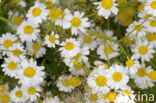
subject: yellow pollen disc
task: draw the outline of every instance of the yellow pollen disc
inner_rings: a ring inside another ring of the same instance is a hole
[[[21,2],[21,0],[12,0],[13,2],[17,4]]]
[[[96,79],[96,84],[100,87],[105,86],[107,82],[107,81],[106,77],[102,76],[98,76]]]
[[[88,35],[87,34],[84,38],[84,42],[88,44],[90,44],[92,41],[92,37]]]
[[[106,45],[104,49],[104,53],[107,55],[111,54],[113,51],[113,49],[111,45]]]
[[[62,80],[62,85],[66,87],[70,85],[68,80],[64,80],[63,82]]]
[[[65,44],[65,48],[66,50],[70,50],[74,49],[75,46],[74,43],[70,42],[68,42]]]
[[[13,42],[12,41],[8,39],[9,40],[5,40],[3,43],[3,46],[6,48],[8,48],[12,46],[13,44]]]
[[[139,68],[137,72],[137,75],[141,77],[147,76],[146,75],[147,73],[145,68]]]
[[[150,5],[152,9],[156,9],[156,1],[153,1],[153,3],[152,1]]]
[[[96,94],[91,94],[89,99],[90,99],[91,102],[96,102],[98,99],[98,95]]]
[[[122,80],[123,76],[121,72],[117,72],[113,73],[112,77],[114,81],[119,82]]]
[[[16,50],[12,50],[14,51],[12,52],[15,57],[16,55],[16,57],[21,55],[22,53],[22,51],[18,49],[14,49]]]
[[[25,68],[24,73],[25,76],[29,78],[33,77],[34,75],[35,77],[36,72],[34,68],[30,67],[26,67],[28,68]]]
[[[4,85],[0,85],[0,93],[4,93],[6,91],[6,87]]]
[[[22,91],[18,90],[20,91],[16,91],[15,93],[16,97],[21,98],[23,95]]]
[[[79,78],[77,77],[72,77],[68,80],[70,85],[74,87],[75,87],[79,86],[80,82]]]
[[[29,87],[27,91],[29,95],[31,95],[35,94],[36,90],[34,87],[30,87],[30,89]]]
[[[4,94],[0,96],[0,100],[2,103],[6,103],[10,102],[10,96],[8,94]]]
[[[156,80],[156,69],[155,71],[151,71],[148,76],[153,80]]]
[[[33,43],[32,48],[36,51],[38,51],[39,50],[41,46],[40,43]]]
[[[140,31],[144,28],[143,27],[139,25],[136,25],[135,28],[135,30]]]
[[[151,20],[150,22],[150,26],[155,27],[156,27],[156,20]]]
[[[9,68],[7,69],[14,70],[17,68],[17,63],[16,63],[12,61],[10,62],[9,62],[7,67]]]
[[[24,27],[24,33],[27,34],[32,34],[34,30],[34,28],[30,25],[28,25]]]
[[[53,1],[47,0],[49,1],[46,1],[45,5],[48,7],[52,7],[55,3]]]
[[[53,20],[59,19],[61,16],[61,11],[59,9],[55,8],[51,9],[49,12],[49,16],[48,14],[49,18],[51,18]]]
[[[41,15],[42,11],[40,8],[34,8],[32,11],[32,15],[36,17]]]
[[[143,55],[147,54],[148,52],[148,48],[145,46],[140,46],[139,49],[139,53]]]
[[[81,26],[81,21],[78,17],[74,17],[71,21],[72,27],[77,27]]]
[[[20,25],[22,23],[23,19],[23,18],[19,16],[15,16],[17,17],[14,17],[13,22],[15,25]]]
[[[156,40],[156,34],[150,33],[149,32],[146,36],[146,39],[151,42]]]
[[[116,99],[117,95],[115,92],[111,92],[106,95],[106,99],[111,102],[112,102]]]
[[[57,40],[55,36],[50,36],[49,39],[50,42],[53,43]]]
[[[124,90],[122,91],[124,95],[130,96],[131,94],[131,92],[127,90]]]
[[[108,9],[107,10],[112,8],[113,4],[113,0],[102,0],[101,4],[104,9]]]
[[[130,59],[126,61],[126,66],[131,67],[134,65],[134,61],[131,59]]]

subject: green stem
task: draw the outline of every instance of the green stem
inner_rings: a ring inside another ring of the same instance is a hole
[[[0,20],[1,20],[7,23],[14,24],[12,22],[5,18],[1,16],[0,15]]]

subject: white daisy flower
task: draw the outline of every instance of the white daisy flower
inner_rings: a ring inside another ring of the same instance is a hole
[[[44,4],[46,7],[51,7],[59,3],[59,0],[43,0],[45,1]]]
[[[5,84],[0,84],[0,95],[6,93],[7,93],[7,92],[9,88],[7,83]]]
[[[140,40],[141,41],[137,41],[135,46],[131,48],[132,52],[134,53],[132,57],[133,58],[136,60],[141,59],[142,62],[149,61],[151,60],[149,59],[153,58],[153,55],[151,55],[155,52],[153,48],[153,45],[152,45],[146,41],[142,41]]]
[[[25,94],[24,93],[22,89],[18,87],[16,87],[11,91],[10,95],[11,99],[12,102],[17,103],[21,103],[26,102]]]
[[[11,58],[5,58],[5,63],[4,63],[1,65],[3,69],[1,70],[3,71],[5,75],[7,75],[11,77],[16,77],[18,74],[18,72],[20,68],[20,62],[17,58],[16,60]]]
[[[22,89],[24,90],[25,96],[26,99],[32,101],[37,101],[37,98],[40,97],[41,87],[37,85],[31,85],[27,86],[23,86]]]
[[[145,7],[145,11],[146,9],[147,13],[152,14],[154,16],[156,16],[156,1],[154,0],[147,0],[145,4],[146,6]]]
[[[66,15],[63,23],[63,28],[66,29],[71,28],[71,31],[73,35],[77,35],[79,32],[79,31],[83,33],[86,33],[86,30],[84,30],[88,27],[90,27],[90,23],[87,21],[90,19],[82,17],[84,16],[84,12],[82,13],[81,13],[78,11],[74,12],[74,15],[71,15],[71,14],[67,16]]]
[[[7,92],[1,95],[0,96],[0,102],[3,103],[11,103],[11,98],[10,93]]]
[[[110,90],[110,89],[107,84],[108,84],[109,80],[108,77],[107,73],[108,74],[106,70],[104,69],[94,69],[89,75],[89,77],[87,79],[88,86],[94,90],[92,91],[103,93],[105,94],[109,92]]]
[[[44,68],[43,66],[37,66],[37,62],[32,59],[28,60],[25,59],[21,61],[21,68],[22,68],[19,72],[19,78],[18,76],[19,80],[19,84],[20,83],[23,85],[36,85],[40,84],[44,82],[45,73],[44,70],[43,72]]]
[[[77,41],[73,38],[68,38],[70,39],[66,39],[66,41],[61,43],[60,45],[63,46],[58,50],[61,51],[61,56],[64,57],[73,57],[77,55],[80,51],[80,45],[79,41]]]
[[[52,97],[48,97],[42,101],[44,102],[42,103],[62,103],[58,97],[59,96],[56,96]]]
[[[116,0],[102,0],[102,1],[94,3],[96,5],[98,5],[97,9],[99,10],[98,13],[98,15],[106,17],[104,18],[106,19],[110,18],[108,17],[111,16],[111,14],[113,14],[117,15],[118,11],[117,4],[116,2],[115,4]]]
[[[90,91],[90,92],[85,93],[85,103],[100,103],[100,101],[102,97],[103,96],[99,93],[95,93],[97,92]]]
[[[36,24],[44,22],[42,21],[47,19],[48,11],[46,10],[46,6],[45,6],[42,4],[38,2],[35,2],[35,5],[30,8],[27,14],[28,20],[28,21],[32,22]]]
[[[59,40],[59,35],[54,33],[53,30],[49,36],[48,34],[45,38],[45,40],[44,44],[48,46],[50,49],[51,47],[55,48],[56,45],[59,45],[59,41],[58,38]]]
[[[151,69],[150,65],[149,67],[144,66],[146,65],[145,64],[141,64],[139,67],[134,69],[135,73],[136,74],[131,75],[131,78],[135,79],[134,80],[134,81],[138,87],[142,89],[146,89],[150,87],[153,87],[154,85],[154,84],[150,78],[149,79],[148,73]]]
[[[115,42],[106,42],[108,43],[104,44],[103,43],[99,46],[97,50],[97,54],[101,56],[100,57],[101,59],[105,59],[106,60],[111,59],[119,55],[118,50],[119,52],[119,49],[118,44],[113,43]]]
[[[17,35],[18,33],[19,37],[22,41],[22,42],[27,41],[28,42],[29,41],[30,42],[37,39],[39,37],[37,37],[39,34],[40,30],[36,28],[39,26],[37,25],[32,23],[32,22],[31,22],[26,21],[22,22],[20,26],[19,26],[17,30]]]
[[[108,93],[103,95],[102,102],[100,103],[111,103],[115,101],[117,96],[118,96],[117,92],[114,92],[112,91]]]
[[[112,88],[116,89],[120,89],[127,85],[127,84],[129,81],[129,76],[127,75],[128,71],[127,69],[120,65],[115,64],[113,65],[109,68],[108,73],[109,79],[108,77],[109,82],[108,80],[108,85]]]

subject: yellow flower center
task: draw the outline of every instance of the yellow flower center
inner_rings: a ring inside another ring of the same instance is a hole
[[[27,34],[32,34],[34,30],[34,28],[30,25],[28,25],[24,27],[24,33]]]
[[[73,63],[76,70],[81,70],[82,68],[82,67],[78,60],[74,60],[74,62]]]
[[[67,42],[65,45],[65,49],[70,51],[70,50],[74,49],[75,46],[74,43],[70,42]]]
[[[35,94],[36,90],[34,87],[29,87],[27,91],[29,95],[31,95]]]
[[[139,53],[143,55],[147,54],[148,52],[148,48],[145,46],[140,46],[139,49]]]
[[[113,51],[113,49],[111,45],[106,45],[104,49],[104,53],[107,55],[111,54]]]
[[[12,52],[15,57],[16,55],[16,57],[21,55],[22,53],[22,51],[18,49],[14,49],[16,50],[12,50],[14,51]]]
[[[156,20],[151,20],[150,22],[150,26],[155,27],[156,27]]]
[[[140,25],[136,25],[135,28],[135,30],[140,31],[144,28]]]
[[[127,90],[124,90],[122,91],[124,95],[130,96],[131,94],[131,92]]]
[[[155,71],[151,71],[149,74],[149,76],[152,80],[156,80],[156,69]]]
[[[17,17],[14,17],[13,21],[15,25],[20,25],[22,23],[23,19],[23,18],[19,16],[15,16]]]
[[[102,76],[98,76],[96,79],[96,84],[100,87],[105,86],[107,82],[107,81],[106,77]]]
[[[32,15],[36,17],[41,15],[42,11],[40,8],[34,8],[32,11]]]
[[[151,42],[156,40],[156,34],[152,33],[148,33],[146,36],[146,39]]]
[[[153,1],[153,3],[152,1],[150,5],[152,9],[156,9],[156,1]]]
[[[119,82],[122,80],[123,76],[121,72],[117,72],[113,73],[112,77],[114,81]]]
[[[0,93],[4,93],[6,91],[6,87],[4,85],[0,85]]]
[[[21,0],[12,0],[13,2],[17,4],[21,2]]]
[[[57,40],[55,36],[54,37],[53,35],[49,37],[49,41],[52,43],[53,43]]]
[[[91,102],[96,102],[98,99],[98,94],[91,94],[89,99],[90,99]]]
[[[106,99],[110,102],[112,102],[116,99],[117,95],[115,92],[111,92],[106,95]]]
[[[16,97],[20,98],[24,95],[23,94],[21,90],[15,92]]]
[[[29,78],[33,77],[34,75],[35,77],[36,72],[34,68],[30,67],[26,67],[28,68],[25,68],[24,73],[25,76]]]
[[[80,82],[79,78],[77,77],[71,77],[68,81],[71,86],[75,87],[79,86]]]
[[[0,99],[2,103],[6,103],[10,102],[10,96],[8,94],[4,94],[0,96]]]
[[[5,40],[3,43],[3,46],[6,48],[8,48],[12,46],[13,44],[13,42],[12,41],[8,39],[9,40]]]
[[[62,85],[66,87],[70,85],[68,80],[64,80],[63,82],[62,80]]]
[[[84,36],[84,41],[85,43],[90,44],[92,41],[92,37],[88,35]]]
[[[46,1],[45,5],[48,7],[52,7],[55,3],[54,2],[49,0],[50,1]]]
[[[81,25],[81,21],[78,17],[74,17],[71,21],[72,27],[79,27]]]
[[[137,72],[137,75],[141,77],[147,76],[146,75],[147,73],[145,68],[139,68]]]
[[[130,59],[126,61],[126,66],[131,67],[134,65],[134,61],[131,59]]]
[[[33,43],[32,48],[36,51],[38,51],[39,50],[41,46],[40,43]]]
[[[108,9],[107,10],[112,8],[113,4],[113,0],[102,0],[101,4],[104,9]]]
[[[53,20],[59,19],[61,17],[61,13],[62,13],[59,9],[55,8],[54,8],[50,10],[49,13],[49,18],[51,18]]]
[[[12,61],[10,62],[9,62],[7,67],[9,68],[7,69],[14,70],[17,68],[17,63],[16,63]]]

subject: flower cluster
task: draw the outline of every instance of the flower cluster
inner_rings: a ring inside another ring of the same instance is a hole
[[[154,88],[156,84],[156,45],[156,0],[77,0],[36,0],[27,2],[23,0],[10,0],[9,2],[5,0],[1,0],[0,6],[1,6],[8,10],[7,17],[0,16],[0,20],[6,23],[9,29],[1,34],[0,41],[0,58],[2,62],[0,63],[1,67],[0,74],[0,103],[41,103],[39,102],[46,103],[137,103],[134,93],[140,90],[144,92],[145,89]]]

